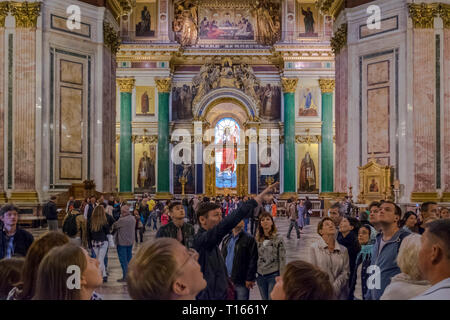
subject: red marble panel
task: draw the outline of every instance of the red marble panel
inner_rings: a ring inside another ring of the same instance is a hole
[[[434,192],[436,189],[436,139],[435,74],[435,55],[435,38],[433,29],[414,29],[413,52],[414,80],[413,78],[413,106],[414,128],[414,141],[415,147],[414,151],[415,163],[415,168],[414,173],[415,177],[414,192]]]
[[[36,58],[35,54],[36,42],[36,35],[34,30],[26,29],[15,29],[14,46],[14,108],[13,122],[14,154],[14,191],[35,191],[35,144],[36,134],[35,127],[36,105],[36,91],[35,87],[36,81]]]

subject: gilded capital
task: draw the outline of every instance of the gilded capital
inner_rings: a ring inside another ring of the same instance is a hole
[[[286,93],[295,93],[298,81],[298,79],[294,78],[283,78],[281,79],[283,91]]]
[[[440,17],[442,18],[444,25],[445,28],[450,29],[450,5],[448,4],[441,4],[439,10]]]
[[[118,34],[111,25],[111,24],[105,21],[104,20],[103,27],[103,31],[104,43],[106,47],[108,47],[113,55],[117,54],[118,51],[121,43],[120,38]]]
[[[434,28],[434,19],[437,15],[439,11],[439,3],[425,4],[427,3],[416,4],[410,3],[412,4],[408,4],[409,14],[413,22],[414,28],[426,29],[430,29]]]
[[[3,28],[5,25],[5,19],[9,12],[9,3],[7,2],[0,2],[0,28]]]
[[[120,88],[120,92],[131,93],[135,85],[135,79],[133,78],[119,78],[118,77],[117,82]]]
[[[347,41],[348,25],[346,24],[342,24],[335,33],[333,37],[332,37],[330,41],[333,53],[336,55],[339,54],[342,49],[343,48],[347,45]]]
[[[335,80],[333,79],[319,79],[319,85],[321,89],[322,93],[331,93],[334,91],[335,87]]]
[[[171,78],[165,78],[163,79],[157,79],[155,80],[158,90],[158,92],[163,93],[169,93],[171,88]]]
[[[25,2],[10,2],[10,8],[11,14],[15,17],[16,23],[16,28],[36,28],[37,24],[37,19],[40,13],[40,2],[31,2],[33,3]]]

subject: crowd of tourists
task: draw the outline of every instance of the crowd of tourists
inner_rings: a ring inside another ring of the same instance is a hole
[[[307,246],[307,254],[300,259],[286,263],[286,244],[294,228],[299,239],[302,229],[311,223],[312,205],[309,199],[288,199],[285,218],[277,217],[276,183],[254,197],[223,197],[211,198],[195,196],[191,199],[158,201],[145,194],[131,203],[114,198],[94,197],[81,201],[70,198],[65,207],[62,223],[58,224],[58,212],[55,196],[42,208],[49,230],[35,240],[30,232],[18,226],[19,208],[9,203],[0,208],[0,299],[15,300],[97,300],[103,297],[96,292],[109,280],[108,252],[116,251],[123,275],[116,281],[125,283],[131,299],[249,300],[251,288],[258,287],[262,300],[365,300],[450,299],[450,219],[449,210],[432,202],[423,203],[418,212],[409,211],[403,214],[399,206],[391,201],[372,202],[366,211],[360,211],[356,218],[351,212],[351,203],[346,200],[332,205],[326,214],[321,212],[317,228],[318,240]],[[276,225],[277,219],[289,219],[288,234],[280,234]],[[68,280],[74,273],[79,268],[79,287],[68,285]],[[133,246],[138,249],[133,257]]]

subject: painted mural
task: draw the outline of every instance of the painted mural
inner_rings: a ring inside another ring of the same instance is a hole
[[[137,115],[141,115],[154,116],[155,114],[155,87],[136,87],[136,113]]]
[[[156,164],[156,145],[139,144],[135,144],[135,162],[134,166],[135,170],[135,189],[148,191],[152,193],[156,193],[156,170],[155,172]]]
[[[217,146],[215,149],[215,164],[216,184],[216,188],[237,188],[237,144],[239,144],[240,138],[240,129],[238,123],[231,118],[224,118],[218,122],[215,128],[215,142]]]
[[[269,120],[276,120],[281,118],[281,87],[272,85],[268,83],[267,85],[255,86],[255,91],[259,98],[260,102],[260,115],[262,119]]]
[[[304,1],[300,2],[297,2],[297,20],[298,36],[305,38],[316,38],[320,37],[323,32],[323,19],[315,5],[313,1],[310,2]]]
[[[319,192],[319,169],[318,144],[297,144],[297,174],[298,192]]]
[[[135,32],[136,37],[154,37],[156,32],[157,18],[157,0],[151,1],[141,1],[137,0],[136,6],[133,10],[134,14],[134,18]]]
[[[196,93],[195,87],[187,84],[185,84],[178,86],[174,86],[172,89],[172,120],[191,120],[193,116],[192,111],[192,103]]]
[[[192,154],[191,164],[187,164],[183,162],[182,164],[177,165],[173,165],[173,186],[174,194],[182,194],[182,185],[180,181],[182,177],[186,179],[185,188],[185,194],[195,194],[195,179],[194,181],[195,173],[194,158],[194,154],[192,151],[191,156]],[[180,157],[182,157],[184,150],[180,150]]]
[[[310,86],[299,89],[299,103],[297,117],[319,117],[319,107],[320,87],[308,87]]]

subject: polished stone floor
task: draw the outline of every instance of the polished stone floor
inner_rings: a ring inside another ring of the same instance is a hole
[[[286,236],[289,226],[289,220],[284,217],[276,217],[275,221],[278,231],[284,238],[286,249],[286,257],[287,263],[294,260],[299,260],[307,254],[307,247],[319,237],[316,231],[318,222],[321,219],[312,217],[310,225],[303,228],[300,240],[297,240],[294,228],[291,233],[291,239],[287,239]],[[108,282],[104,284],[97,291],[106,300],[129,300],[126,283],[120,283],[116,281],[122,277],[122,273],[116,249],[110,249],[108,253],[108,271],[109,275]],[[250,292],[250,300],[261,300],[261,296],[256,285]],[[144,241],[155,237],[156,231],[147,230],[144,235]],[[37,229],[31,229],[34,236],[37,237],[46,231],[46,229],[35,228]],[[136,244],[133,248],[133,254],[139,249],[140,244]]]

